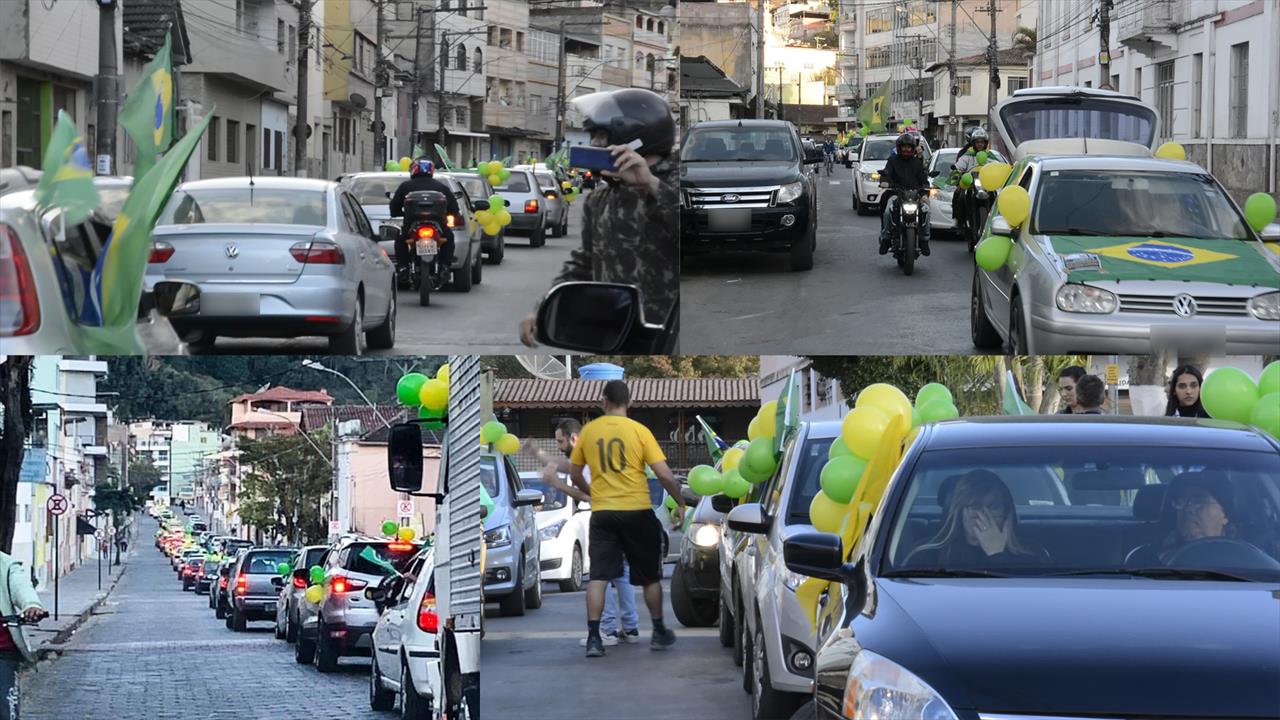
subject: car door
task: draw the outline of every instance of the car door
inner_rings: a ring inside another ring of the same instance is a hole
[[[1022,264],[1021,258],[1026,258],[1025,242],[1034,242],[1029,234],[1020,232],[1014,243],[1015,247],[1008,262],[995,271],[986,273],[990,281],[988,296],[989,317],[996,326],[1006,328],[1006,337],[1008,337],[1012,294],[1019,270]],[[1034,174],[1034,167],[1029,164],[1023,168],[1017,184],[1025,189],[1030,189]]]
[[[513,507],[513,519],[512,524],[513,532],[523,544],[526,569],[535,577],[540,569],[540,544],[537,533],[533,506]],[[503,465],[507,480],[508,497],[513,504],[523,485],[509,458],[503,455]]]
[[[414,585],[401,579],[394,581],[389,577],[384,582],[393,583],[394,591],[387,599],[384,610],[376,626],[373,641],[376,650],[379,670],[384,676],[398,685],[401,681],[401,674],[399,657],[405,635],[404,622],[416,622],[415,614],[409,611],[410,601],[414,593]],[[412,560],[406,571],[407,575],[417,576],[422,566],[422,557]]]
[[[389,304],[389,284],[386,277],[386,266],[383,261],[384,255],[379,246],[367,218],[362,209],[352,196],[345,191],[339,193],[344,216],[347,226],[343,246],[357,250],[359,260],[357,280],[363,283],[365,295],[365,327],[376,327],[384,320]]]

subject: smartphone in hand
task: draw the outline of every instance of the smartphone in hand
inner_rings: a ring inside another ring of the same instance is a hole
[[[568,161],[570,166],[587,170],[616,172],[617,170],[612,151],[607,148],[588,146],[571,146],[569,150]],[[637,151],[642,145],[638,139],[627,145]]]

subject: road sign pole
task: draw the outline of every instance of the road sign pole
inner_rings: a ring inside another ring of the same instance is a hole
[[[54,543],[54,617],[55,623],[59,618],[59,535],[59,523],[60,513],[54,515],[54,531],[53,535]]]

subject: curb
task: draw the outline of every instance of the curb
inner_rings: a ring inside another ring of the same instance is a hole
[[[104,590],[98,594],[97,598],[68,625],[50,639],[34,650],[34,654],[37,666],[48,660],[58,657],[65,648],[66,644],[82,625],[89,620],[95,612],[106,601],[125,574],[128,568],[130,559],[136,550],[134,546],[136,531],[130,539],[130,548],[121,559],[121,570]]]

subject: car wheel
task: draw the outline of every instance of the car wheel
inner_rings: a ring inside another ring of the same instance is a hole
[[[234,608],[229,608],[223,615],[226,628],[234,630]]]
[[[542,605],[542,584],[540,575],[540,571],[534,573],[534,580],[530,588],[524,591],[524,601],[527,608],[532,609],[539,609]]]
[[[393,710],[395,703],[396,695],[383,687],[381,675],[378,668],[376,651],[371,651],[372,655],[370,670],[370,679],[369,698],[371,709],[378,711]]]
[[[754,656],[753,637],[750,633],[748,624],[745,620],[739,624],[741,629],[739,633],[742,637],[743,655],[743,662],[742,687],[744,691],[750,695],[753,685],[754,665]]]
[[[1000,347],[1001,339],[997,331],[990,321],[983,305],[980,278],[980,269],[975,266],[973,284],[971,291],[971,339],[974,346],[980,349],[994,349]]]
[[[525,615],[525,606],[523,594],[523,588],[524,568],[522,559],[517,574],[512,592],[500,601],[500,611],[501,615],[510,617],[521,616]]]
[[[530,246],[534,248],[544,247],[546,240],[546,231],[545,227],[540,227],[535,231],[534,231],[530,238]]]
[[[722,646],[727,648],[735,646],[734,623],[733,618],[722,595],[718,602],[719,610],[719,641]]]
[[[383,325],[369,332],[366,339],[368,347],[376,349],[390,349],[395,345],[396,323],[398,308],[397,293],[393,285],[391,289],[387,318]]]
[[[244,614],[234,609],[233,606],[232,618],[233,632],[242,632],[246,631],[247,625],[247,619]]]
[[[816,720],[816,704],[811,698],[802,704],[791,717],[790,720]]]
[[[1009,331],[1009,350],[1013,355],[1026,354],[1029,350],[1029,344],[1025,320],[1019,295],[1014,294],[1011,299],[1011,307]]]
[[[581,549],[576,542],[572,552],[570,570],[570,578],[559,581],[559,585],[561,592],[576,592],[582,589],[582,569],[583,561]]]
[[[283,640],[285,636],[285,633],[282,627],[278,615],[276,620],[273,624],[273,630],[275,639],[279,640]]]
[[[472,285],[478,285],[482,283],[482,273],[483,263],[479,254],[478,254],[473,258],[472,273]]]
[[[561,225],[559,237],[564,237],[568,234],[569,230],[569,219],[568,212],[566,211],[563,218]]]
[[[286,616],[285,638],[286,642],[293,643],[297,642],[298,634],[296,619],[291,615]]]
[[[308,638],[302,633],[298,631],[295,647],[295,660],[297,664],[310,665],[314,660],[315,652],[316,648],[314,639]]]
[[[467,252],[462,265],[460,269],[454,273],[451,290],[464,293],[470,292],[473,284],[474,276],[472,265],[472,258],[470,252]]]
[[[796,704],[804,699],[804,696],[793,693],[783,693],[774,689],[771,684],[767,657],[762,628],[762,623],[758,623],[753,642],[754,655],[753,660],[752,714],[753,720],[772,720],[789,717],[794,711]]]
[[[183,335],[181,339],[192,349],[199,350],[209,350],[215,346],[217,339],[217,334],[206,330],[198,330],[196,331],[191,331]]]
[[[811,223],[802,240],[791,247],[790,254],[790,270],[795,271],[807,271],[812,269],[816,242],[816,218]]]
[[[221,603],[215,603],[215,617],[218,619],[223,619],[226,617],[226,613]]]
[[[332,354],[359,356],[363,354],[364,336],[363,318],[364,314],[364,298],[358,295],[353,320],[349,326],[340,333],[329,337],[329,348]]]
[[[315,657],[317,670],[321,673],[331,673],[337,669],[338,657],[336,649],[333,645],[324,626],[318,624]]]
[[[744,666],[746,653],[745,646],[745,638],[743,628],[746,623],[740,620],[743,617],[741,603],[737,602],[735,606],[736,610],[734,617],[733,653],[732,653],[734,665],[740,667]]]
[[[432,698],[421,696],[416,690],[407,663],[402,663],[400,690],[399,694],[400,698],[401,716],[402,720],[430,720],[432,713]]]
[[[687,570],[678,564],[673,571],[670,583],[671,603],[677,620],[686,627],[710,627],[716,622],[718,610],[718,603],[714,604],[697,600],[690,595],[686,580]]]

